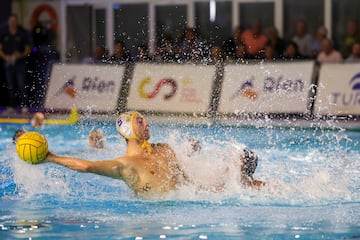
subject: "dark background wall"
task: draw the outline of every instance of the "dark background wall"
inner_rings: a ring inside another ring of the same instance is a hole
[[[1,29],[5,26],[2,26],[7,24],[7,19],[9,15],[11,12],[11,6],[12,0],[1,0],[0,3],[0,21]]]
[[[11,12],[11,8],[12,0],[1,0],[0,3],[0,37],[6,29],[7,27],[7,19]],[[0,106],[2,106],[6,105],[7,101],[7,93],[6,89],[4,85],[5,81],[4,79],[3,64],[2,60],[0,60]]]

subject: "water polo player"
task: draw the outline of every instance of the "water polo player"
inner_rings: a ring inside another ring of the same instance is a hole
[[[148,142],[150,135],[147,122],[142,115],[136,112],[128,112],[120,115],[116,121],[116,130],[126,139],[127,145],[127,150],[124,156],[112,160],[92,161],[77,158],[58,156],[49,152],[47,157],[48,161],[62,165],[77,171],[93,173],[123,180],[137,194],[147,196],[152,196],[161,195],[175,189],[183,182],[186,177],[178,163],[174,151],[166,144],[151,144]]]
[[[178,161],[172,148],[167,144],[162,143],[152,144],[147,141],[150,139],[150,133],[147,122],[141,114],[137,112],[128,112],[120,115],[116,120],[116,128],[119,134],[124,137],[127,143],[127,150],[124,156],[112,160],[90,161],[78,158],[59,156],[49,152],[47,158],[49,162],[56,163],[77,171],[92,173],[123,180],[136,194],[148,197],[160,196],[172,190],[174,190],[182,184],[187,183],[189,180]],[[244,158],[243,171],[246,176],[246,184],[252,186],[258,186],[258,184],[252,178],[252,174],[255,170],[257,163],[257,158],[252,158],[252,161],[250,156]],[[259,185],[263,183],[259,181]]]

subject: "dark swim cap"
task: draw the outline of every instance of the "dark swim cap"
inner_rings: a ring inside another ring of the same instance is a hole
[[[244,150],[244,168],[243,170],[244,174],[251,178],[252,178],[255,171],[257,167],[258,162],[258,158],[257,154],[249,150],[245,149]]]

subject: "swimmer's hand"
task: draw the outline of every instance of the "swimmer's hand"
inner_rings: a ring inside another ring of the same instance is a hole
[[[252,186],[257,189],[259,190],[264,186],[267,184],[263,181],[254,179],[252,182]]]
[[[251,178],[245,175],[242,175],[241,182],[244,186],[253,188],[259,190],[264,186],[265,186],[265,182],[260,180],[254,179]]]
[[[201,150],[201,146],[199,140],[198,140],[194,138],[190,138],[186,140],[190,143],[190,148],[187,153],[188,158],[189,157],[196,153],[200,152]]]
[[[51,158],[52,160],[55,156],[56,158],[56,155],[52,153],[51,153],[49,150],[45,159],[44,162],[51,162]]]

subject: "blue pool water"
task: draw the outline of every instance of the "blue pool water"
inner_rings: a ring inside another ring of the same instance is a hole
[[[191,186],[183,187],[161,199],[145,200],[134,196],[123,182],[100,176],[75,172],[60,166],[48,163],[37,165],[30,165],[20,160],[15,153],[15,147],[11,140],[13,133],[22,125],[10,124],[0,124],[0,150],[0,239],[273,239],[360,239],[360,131],[348,131],[334,123],[326,123],[324,127],[314,123],[311,127],[274,127],[271,121],[260,121],[250,127],[239,126],[234,122],[226,123],[209,121],[192,124],[187,121],[167,121],[150,119],[152,142],[167,142],[173,146],[186,171],[194,181],[205,185],[220,181],[225,182],[225,191],[218,193],[197,189]],[[125,143],[117,134],[112,121],[82,120],[79,124],[68,126],[47,125],[39,131],[47,137],[50,150],[57,154],[85,158],[91,160],[112,159],[125,153]],[[236,166],[239,150],[243,145],[259,153],[260,161],[254,177],[268,182],[266,186],[260,191],[243,188],[237,184],[238,172]],[[91,150],[86,143],[90,129],[102,128],[106,136],[106,150]],[[202,146],[201,152],[189,157],[185,154],[189,147],[187,138],[198,138]],[[223,174],[228,167],[228,172]]]

